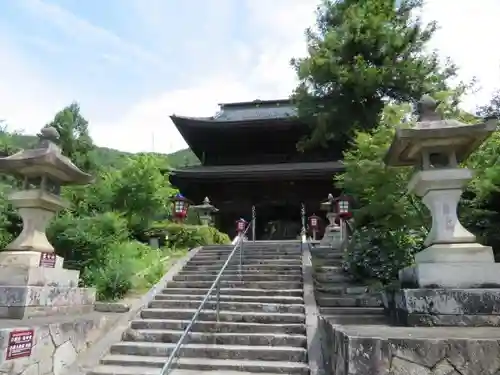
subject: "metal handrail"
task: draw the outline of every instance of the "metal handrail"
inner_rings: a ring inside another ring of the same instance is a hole
[[[251,222],[246,228],[244,232],[240,235],[229,256],[219,272],[215,280],[204,297],[198,308],[195,312],[190,322],[179,339],[177,343],[163,367],[159,375],[168,375],[172,369],[175,360],[178,356],[178,353],[188,335],[190,334],[194,324],[205,305],[209,300],[214,289],[217,289],[216,314],[217,323],[219,321],[220,283],[221,277],[232,259],[238,248],[241,245],[239,264],[239,272],[241,277],[242,264],[243,242],[246,234],[251,226]]]

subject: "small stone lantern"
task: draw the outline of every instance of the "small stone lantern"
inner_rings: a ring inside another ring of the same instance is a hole
[[[329,194],[327,200],[321,203],[321,210],[326,212],[326,216],[329,223],[325,229],[324,235],[320,242],[320,247],[325,247],[338,248],[341,244],[341,229],[339,225],[335,221],[337,215],[335,209],[335,200],[332,194]]]
[[[193,206],[191,207],[199,213],[200,220],[202,224],[208,226],[212,224],[213,218],[213,214],[218,212],[219,210],[211,204],[209,198],[205,197],[202,204]]]
[[[40,130],[38,145],[33,149],[21,151],[8,157],[0,158],[0,173],[10,174],[23,179],[22,190],[13,192],[8,198],[12,205],[18,210],[23,222],[23,229],[19,236],[0,253],[0,295],[4,296],[0,301],[0,318],[23,318],[35,316],[91,312],[95,301],[95,289],[78,288],[79,271],[63,269],[64,259],[56,255],[46,236],[46,228],[53,216],[60,210],[67,207],[67,203],[60,197],[60,189],[61,185],[80,184],[87,184],[93,181],[92,176],[82,171],[63,155],[57,143],[60,136],[54,127],[47,127]],[[46,296],[42,302],[39,296]],[[19,300],[20,295],[26,296]]]
[[[414,128],[398,128],[384,162],[390,166],[414,166],[416,171],[408,184],[408,192],[419,196],[430,211],[432,218],[432,227],[425,242],[426,248],[415,256],[415,265],[400,271],[399,278],[404,288],[416,288],[403,290],[396,296],[399,311],[407,315],[406,322],[411,325],[409,316],[415,314],[421,316],[417,320],[432,311],[434,323],[440,319],[435,316],[459,314],[464,311],[473,311],[486,315],[499,310],[500,302],[495,304],[483,301],[480,306],[467,306],[484,291],[470,288],[500,288],[500,265],[495,263],[491,247],[484,246],[476,242],[475,236],[463,227],[457,216],[457,206],[465,185],[473,178],[473,172],[469,169],[459,167],[461,163],[489,137],[496,128],[495,120],[473,125],[467,125],[455,120],[445,120],[437,110],[438,103],[432,97],[424,96],[418,104],[418,121]],[[500,301],[500,289],[495,292],[495,300]]]

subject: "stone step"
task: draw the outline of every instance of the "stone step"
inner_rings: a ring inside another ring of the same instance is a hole
[[[291,375],[309,375],[309,370],[306,364],[299,362],[265,361],[256,361],[221,359],[223,360],[206,358],[199,359],[195,358],[185,358],[181,357],[175,361],[174,368],[179,368],[189,370],[195,370],[197,375],[202,371],[210,371],[211,374],[215,375],[220,371],[226,371],[240,375],[244,375],[258,373],[262,375],[290,374]],[[159,375],[166,359],[165,357],[139,356],[108,355],[102,359],[102,365],[92,371],[89,375]],[[171,375],[177,375],[175,371]]]
[[[238,360],[242,359],[251,360],[278,361],[303,362],[307,360],[307,350],[304,348],[280,346],[273,347],[269,346],[222,345],[208,344],[195,344],[187,343],[180,348],[179,353],[180,357],[208,358],[215,359],[227,359]],[[110,350],[110,354],[128,355],[143,356],[168,357],[176,345],[175,343],[124,342],[119,342],[111,346]]]
[[[343,253],[338,251],[316,251],[312,250],[311,253],[313,259],[322,259],[320,260],[327,259],[342,259],[343,257]]]
[[[315,283],[316,298],[323,295],[330,295],[334,296],[341,295],[363,295],[368,293],[368,288],[363,286],[354,286],[346,284],[342,285],[324,284],[319,284]]]
[[[258,274],[241,274],[233,273],[229,274],[223,273],[220,280],[240,281],[238,280],[249,281],[298,281],[303,279],[301,274],[290,275],[284,274],[264,274],[266,273]],[[215,281],[217,275],[209,275],[202,273],[198,273],[196,274],[188,274],[190,275],[183,274],[177,275],[173,277],[173,281]]]
[[[301,254],[269,254],[243,253],[242,259],[248,260],[251,259],[267,259],[274,260],[284,259],[301,260]],[[229,258],[229,254],[225,255],[217,255],[219,254],[207,255],[201,254],[193,257],[191,260],[212,260],[210,261],[217,260],[226,260]],[[239,259],[240,255],[235,253],[231,259]]]
[[[322,274],[315,274],[313,277],[314,281],[321,284],[326,283],[347,283],[351,281],[352,280],[348,275],[344,274],[329,274],[326,273]]]
[[[240,333],[270,333],[295,334],[305,334],[305,325],[297,323],[282,324],[278,323],[274,324],[267,324],[244,322],[246,323],[236,322],[222,322],[196,321],[192,328],[193,332],[208,332],[231,333],[237,332]],[[167,330],[184,330],[189,324],[191,320],[175,320],[153,319],[142,319],[140,320],[133,320],[129,326],[133,329],[144,329]]]
[[[327,274],[344,273],[343,268],[340,266],[334,266],[327,265],[323,266],[318,266],[314,268],[314,273],[317,274]]]
[[[191,332],[188,341],[191,344],[239,345],[262,346],[281,346],[306,347],[306,336],[299,335],[259,333],[211,332]],[[122,339],[125,341],[142,342],[177,343],[183,333],[183,330],[151,330],[153,329],[139,330],[129,329],[124,332]]]
[[[221,287],[220,292],[221,296],[226,295],[251,296],[278,296],[303,297],[303,288],[289,289],[262,289],[240,288],[227,288]],[[207,293],[209,289],[208,287],[202,288],[180,288],[168,287],[170,288],[163,289],[161,293],[164,294],[184,294],[199,295],[203,296]]]
[[[219,283],[221,288],[233,288],[266,289],[273,289],[271,290],[280,289],[286,289],[284,288],[297,289],[302,288],[302,280],[292,281],[233,281],[223,280]],[[173,281],[167,282],[167,288],[210,288],[214,282],[210,281],[196,281]]]
[[[247,312],[239,312],[220,310],[219,315],[220,321],[225,322],[238,322],[269,323],[295,323],[304,324],[305,318],[303,314],[285,313],[269,313]],[[141,317],[145,319],[169,319],[188,320],[192,319],[196,309],[168,309],[146,308],[141,311]],[[216,312],[211,310],[207,311],[203,311],[199,314],[198,319],[200,321],[216,321]]]
[[[267,303],[290,304],[303,304],[303,297],[285,296],[251,296],[229,295],[220,295],[220,301],[235,302],[254,302]],[[155,300],[186,300],[197,301],[201,302],[205,295],[179,294],[158,294],[155,296]],[[213,293],[211,297],[215,300],[217,294]]]
[[[348,325],[384,325],[388,323],[385,315],[363,315],[359,314],[351,315],[332,315],[322,314],[323,317],[333,324]]]
[[[251,264],[247,263],[242,265],[241,269],[246,271],[267,272],[271,272],[278,271],[283,272],[290,271],[298,271],[302,272],[302,264],[285,264],[281,265]],[[219,272],[223,265],[195,265],[193,266],[188,264],[182,268],[183,271],[193,271],[197,272],[202,271],[214,271]],[[225,271],[239,271],[240,268],[239,265],[228,265]]]
[[[302,266],[302,260],[284,259],[262,259],[256,258],[254,259],[245,259],[243,264],[250,265],[248,264],[255,265],[289,265]],[[201,260],[193,259],[188,262],[188,265],[193,266],[195,265],[200,266],[206,265],[217,266],[222,266],[227,262],[224,260]],[[239,264],[239,258],[234,258],[227,264],[235,266]]]
[[[348,307],[380,307],[381,303],[380,299],[373,297],[336,297],[328,296],[326,297],[321,297],[317,298],[317,304],[322,307],[341,307],[339,306]]]
[[[289,251],[260,251],[246,250],[242,252],[243,257],[260,258],[286,257],[299,258],[302,256],[302,252],[300,250],[291,252]],[[223,258],[227,259],[232,252],[228,251],[229,252],[215,252],[205,253],[203,252],[195,254],[194,258]],[[240,251],[236,251],[232,255],[239,258],[240,256]]]
[[[302,269],[300,268],[285,270],[279,270],[281,269],[274,270],[270,270],[266,269],[262,270],[257,269],[246,269],[242,267],[241,273],[238,268],[228,269],[227,267],[224,271],[224,275],[240,275],[240,273],[244,275],[248,274],[249,275],[270,274],[268,273],[279,275],[302,275]],[[205,275],[216,275],[220,272],[220,268],[212,270],[199,271],[193,270],[183,270],[178,273],[178,275],[197,275],[201,272]]]
[[[321,307],[320,310],[321,313],[327,315],[357,315],[355,314],[364,315],[376,315],[383,314],[383,307],[338,307]]]
[[[304,313],[304,306],[301,304],[279,304],[255,302],[244,302],[222,301],[219,304],[220,310],[229,311],[254,312],[264,312],[302,314]],[[154,300],[149,303],[149,308],[164,309],[168,309],[172,308],[181,309],[196,309],[200,306],[200,301],[178,300]],[[206,302],[203,309],[210,310],[215,310],[217,304],[215,300]]]

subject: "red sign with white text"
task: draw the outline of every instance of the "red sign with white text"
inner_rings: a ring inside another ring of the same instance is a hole
[[[54,268],[56,263],[57,258],[55,253],[51,253],[44,252],[40,253],[40,257],[39,266],[41,267]]]
[[[31,356],[32,349],[33,345],[34,335],[34,330],[32,329],[30,330],[12,331],[9,336],[8,345],[6,355],[6,360],[9,360],[23,357],[27,357]]]

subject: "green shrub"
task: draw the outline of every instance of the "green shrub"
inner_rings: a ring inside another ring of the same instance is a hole
[[[127,227],[127,222],[120,216],[114,213],[105,213],[93,216],[81,217],[75,217],[69,214],[64,214],[56,218],[50,226],[47,233],[49,239],[55,248],[57,254],[65,258],[65,267],[82,271],[81,276],[83,284],[88,286],[86,271],[92,269],[96,269],[100,267],[111,259],[109,252],[113,249],[112,244],[127,242],[129,234]]]
[[[214,227],[199,225],[188,225],[169,222],[156,222],[148,232],[149,236],[157,236],[166,241],[165,246],[172,248],[193,248],[199,246],[217,244],[228,244],[231,242],[228,235],[219,231]]]
[[[356,281],[371,282],[377,281],[386,284],[397,278],[399,270],[413,263],[414,256],[423,246],[424,237],[421,231],[412,231],[408,228],[403,228],[396,230],[381,230],[378,228],[368,228],[364,227],[356,231],[353,235],[345,256],[345,268],[353,277]]]
[[[159,251],[155,250],[148,246],[136,241],[126,241],[128,242],[114,243],[109,245],[105,250],[107,257],[102,264],[90,266],[87,270],[87,279],[90,285],[94,286],[97,291],[98,300],[115,300],[123,297],[135,286],[134,282],[136,275],[142,271],[141,279],[145,279],[150,282],[156,282],[163,273],[164,267],[160,262]]]

